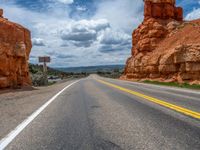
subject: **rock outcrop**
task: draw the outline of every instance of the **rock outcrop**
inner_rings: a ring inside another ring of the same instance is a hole
[[[175,7],[175,0],[145,0],[144,15],[145,19],[153,17],[153,18],[162,19],[173,19],[177,20],[182,21],[183,17],[183,9],[180,7]]]
[[[175,7],[175,0],[145,0],[145,7],[144,20],[140,26],[133,32],[132,37],[133,37],[132,42],[132,55],[127,61],[124,75],[121,77],[122,79],[153,80],[163,81],[170,82],[174,81],[180,83],[185,82],[196,83],[200,83],[200,28],[200,22],[199,20],[188,22],[182,20],[183,16],[183,10],[179,7]]]
[[[0,9],[0,88],[19,87],[19,86],[30,85],[31,81],[29,75],[28,65],[29,55],[32,47],[30,31],[20,25],[17,24],[9,21],[7,19],[3,18],[3,11],[4,10]]]

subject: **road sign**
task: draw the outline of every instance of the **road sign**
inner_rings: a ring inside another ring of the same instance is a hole
[[[51,61],[50,57],[46,56],[44,57],[39,57],[39,62],[41,63],[45,63],[43,62],[48,63]]]
[[[43,57],[39,57],[39,63],[43,63],[43,72],[44,80],[44,84],[47,85],[48,84],[47,71],[47,64],[45,63],[50,63],[51,60],[49,56],[45,56]]]

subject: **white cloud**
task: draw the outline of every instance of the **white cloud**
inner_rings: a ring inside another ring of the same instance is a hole
[[[103,53],[108,53],[123,52],[123,51],[127,52],[127,50],[130,51],[131,46],[130,42],[131,44],[131,36],[121,31],[116,31],[109,28],[110,29],[107,29],[103,32],[102,32],[101,36],[99,36],[100,43],[99,48],[98,50]]]
[[[123,32],[118,31],[114,31],[110,29],[107,29],[107,31],[106,29],[100,37],[100,43],[103,44],[110,44],[108,45],[113,44],[123,44],[129,42],[130,42],[131,38],[131,36]]]
[[[45,46],[45,43],[43,39],[39,38],[33,38],[32,41],[32,45],[35,46]]]
[[[79,11],[86,11],[88,9],[86,7],[82,6],[78,6],[75,8]]]
[[[188,14],[187,15],[185,18],[186,20],[190,20],[199,19],[200,17],[200,8],[196,9],[193,10],[193,11]]]
[[[95,15],[94,14],[94,18],[104,18],[108,20],[113,28],[123,30],[128,33],[131,33],[133,29],[133,28],[137,27],[140,22],[141,24],[141,22],[143,18],[143,1],[141,0],[102,0],[100,4],[99,2],[97,5],[97,11]]]
[[[59,2],[65,4],[71,4],[75,1],[73,0],[56,0]]]

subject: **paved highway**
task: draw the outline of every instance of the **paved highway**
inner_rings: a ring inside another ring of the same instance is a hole
[[[39,150],[43,149],[50,150],[137,150],[177,150],[200,150],[200,91],[185,90],[174,88],[156,86],[117,80],[102,78],[94,75],[79,81],[68,87],[64,90],[42,111],[19,132],[15,138],[8,136],[1,143],[9,140],[8,145],[5,149],[20,150]]]

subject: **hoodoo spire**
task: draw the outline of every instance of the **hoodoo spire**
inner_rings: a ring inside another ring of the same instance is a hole
[[[176,1],[174,0],[144,0],[145,3],[144,14],[145,19],[148,18],[166,19],[174,19],[180,21],[184,20],[183,19],[183,9],[180,7],[176,7],[175,5]]]

